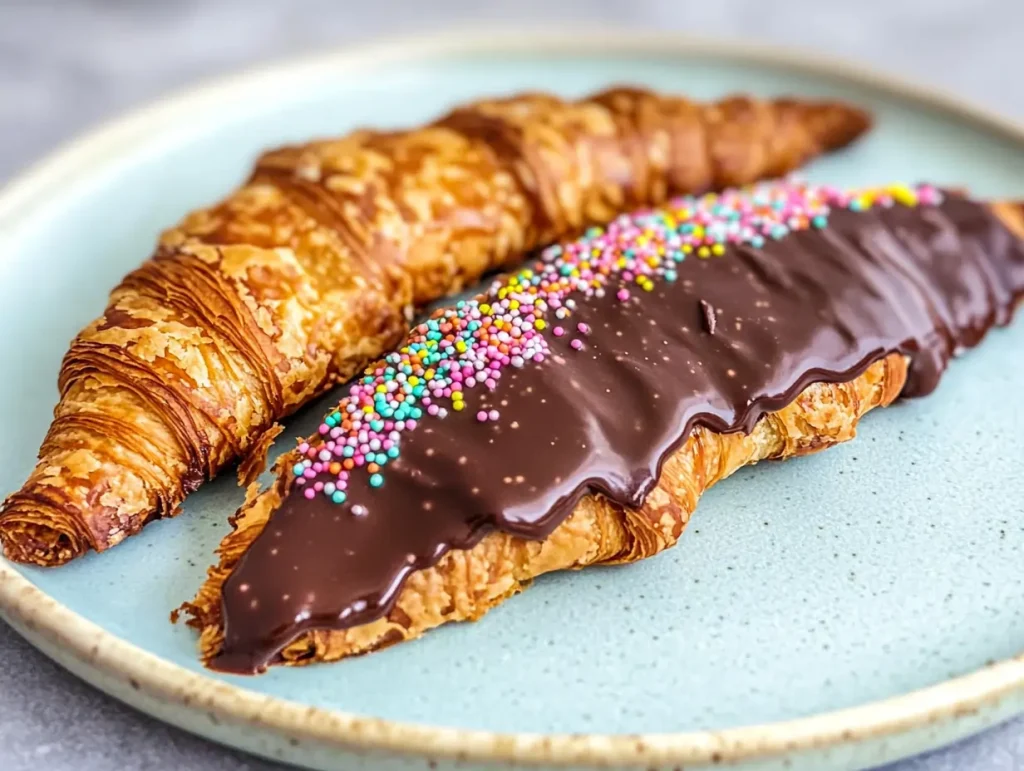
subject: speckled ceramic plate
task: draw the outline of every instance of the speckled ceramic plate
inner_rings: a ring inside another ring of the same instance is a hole
[[[873,765],[955,739],[1024,708],[1024,399],[1023,319],[956,364],[935,396],[869,416],[857,441],[819,456],[747,470],[708,493],[678,548],[636,566],[548,577],[474,626],[451,626],[417,642],[340,664],[241,678],[207,673],[197,664],[192,633],[168,623],[168,612],[195,590],[241,494],[228,477],[188,499],[182,517],[157,524],[115,550],[51,572],[0,563],[0,609],[4,618],[60,663],[115,696],[185,729],[256,752],[322,768],[532,764],[703,768],[722,763],[752,768],[842,768]],[[624,80],[709,98],[732,90],[833,96],[865,104],[877,113],[878,126],[867,142],[813,166],[810,177],[848,184],[927,178],[993,196],[1024,196],[1024,132],[944,98],[844,67],[773,52],[647,36],[490,35],[383,45],[275,67],[176,97],[91,135],[26,174],[0,198],[0,491],[11,491],[24,480],[50,417],[60,359],[72,334],[102,307],[109,287],[147,254],[159,229],[235,187],[261,147],[369,125],[417,124],[460,100],[534,87],[574,94]],[[320,407],[294,420],[289,434],[308,431]]]

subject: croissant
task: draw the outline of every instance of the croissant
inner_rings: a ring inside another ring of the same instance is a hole
[[[675,545],[704,490],[746,464],[813,453],[854,437],[858,420],[872,408],[931,392],[956,351],[976,345],[992,326],[1007,324],[1024,293],[1024,204],[984,204],[928,186],[893,186],[854,193],[787,182],[672,202],[664,209],[618,218],[607,229],[546,250],[536,263],[415,327],[405,343],[358,377],[315,433],[279,459],[272,487],[248,494],[197,597],[182,607],[200,636],[202,658],[212,667],[246,674],[270,665],[335,660],[417,637],[442,623],[475,619],[549,571],[634,562]]]
[[[185,496],[232,461],[262,452],[279,430],[276,422],[396,343],[407,330],[414,308],[474,282],[485,272],[507,266],[527,251],[611,218],[623,208],[658,203],[672,193],[706,190],[784,173],[817,154],[849,143],[869,126],[865,113],[845,105],[737,97],[707,105],[622,87],[571,103],[540,93],[465,105],[423,129],[394,133],[359,131],[345,138],[267,152],[244,187],[213,208],[193,213],[162,235],[155,254],[114,289],[104,314],[76,336],[59,375],[60,401],[29,480],[0,508],[0,542],[8,559],[47,566],[61,564],[91,549],[105,550],[140,530],[149,520],[176,514]]]

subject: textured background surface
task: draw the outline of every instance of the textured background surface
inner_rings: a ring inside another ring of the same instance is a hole
[[[958,93],[1024,121],[1024,92],[1019,79],[1024,63],[1018,37],[1024,26],[1024,4],[1018,0],[897,0],[860,4],[809,2],[802,0],[723,0],[695,3],[678,0],[634,0],[554,3],[549,0],[522,0],[485,9],[476,0],[375,0],[371,3],[319,0],[195,0],[191,2],[134,3],[129,0],[0,0],[0,182],[61,142],[109,116],[205,77],[283,55],[303,53],[379,35],[440,28],[459,22],[499,21],[533,23],[544,20],[657,28],[811,48],[857,59]],[[73,679],[0,625],[0,769],[25,771],[45,765],[55,771],[115,769],[270,769],[276,766],[216,747],[137,714]],[[890,771],[1004,770],[1024,768],[1024,721],[1015,722],[949,749],[895,766]]]

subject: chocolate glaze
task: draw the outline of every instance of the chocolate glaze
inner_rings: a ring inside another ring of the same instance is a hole
[[[912,357],[905,397],[931,393],[952,355],[978,343],[991,326],[1007,324],[1024,290],[1024,246],[983,205],[949,196],[940,206],[876,208],[864,213],[833,211],[826,229],[795,232],[760,249],[732,245],[722,257],[682,262],[676,283],[662,282],[624,303],[616,299],[614,282],[604,298],[580,299],[571,326],[582,320],[592,328],[590,334],[551,339],[552,354],[545,362],[507,373],[494,392],[474,391],[471,410],[424,423],[402,439],[402,456],[387,468],[385,486],[371,491],[364,473],[352,474],[347,505],[290,493],[223,587],[224,647],[213,665],[224,670],[249,673],[267,664],[288,643],[308,628],[349,628],[386,615],[409,572],[433,565],[449,549],[467,549],[495,528],[530,539],[543,539],[569,515],[581,497],[597,490],[625,506],[639,507],[657,480],[661,464],[698,423],[720,432],[749,431],[765,413],[783,408],[813,381],[849,381],[886,354],[899,350]],[[499,422],[480,424],[471,413],[494,407],[502,413]],[[582,337],[584,349],[570,349],[570,337]]]

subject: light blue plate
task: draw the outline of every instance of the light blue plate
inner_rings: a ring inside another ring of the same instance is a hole
[[[447,627],[420,641],[336,665],[274,671],[255,679],[207,673],[198,665],[192,632],[168,624],[168,612],[194,592],[242,496],[230,475],[189,497],[181,518],[156,524],[112,551],[51,572],[0,564],[0,608],[43,649],[114,694],[185,727],[255,750],[321,766],[353,767],[338,746],[370,743],[445,757],[460,751],[479,759],[515,755],[526,743],[500,747],[457,731],[408,733],[373,721],[363,734],[312,711],[305,734],[290,707],[217,688],[182,671],[311,707],[474,731],[607,734],[688,733],[682,740],[633,749],[591,738],[519,757],[566,762],[574,745],[581,763],[612,759],[652,765],[711,762],[714,754],[764,769],[788,759],[819,767],[875,763],[959,736],[1022,707],[1020,659],[985,685],[966,716],[940,710],[978,692],[941,689],[897,713],[854,711],[861,723],[805,722],[801,731],[732,732],[745,750],[704,732],[798,719],[900,696],[1016,656],[1024,649],[1024,364],[1024,321],[957,362],[935,396],[870,415],[855,442],[815,457],[747,470],[707,494],[678,548],[639,565],[547,577],[476,624]],[[723,48],[692,47],[657,39],[512,47],[504,38],[486,46],[451,43],[332,56],[266,71],[167,102],[87,140],[21,180],[0,205],[0,363],[0,493],[16,489],[28,473],[51,414],[60,359],[74,333],[102,309],[108,289],[148,254],[160,229],[233,189],[261,148],[346,131],[357,126],[415,125],[468,98],[540,87],[575,95],[621,81],[709,98],[733,91],[833,96],[866,105],[877,115],[877,129],[855,149],[817,162],[807,176],[842,184],[925,180],[971,187],[980,196],[1024,197],[1024,149],[1019,135],[966,111],[836,71]],[[323,408],[315,405],[291,423],[284,444],[313,426]],[[113,638],[132,644],[181,670],[114,646]],[[68,609],[103,629],[101,634],[67,615]],[[167,672],[189,686],[171,694]],[[938,728],[921,729],[930,714]]]

